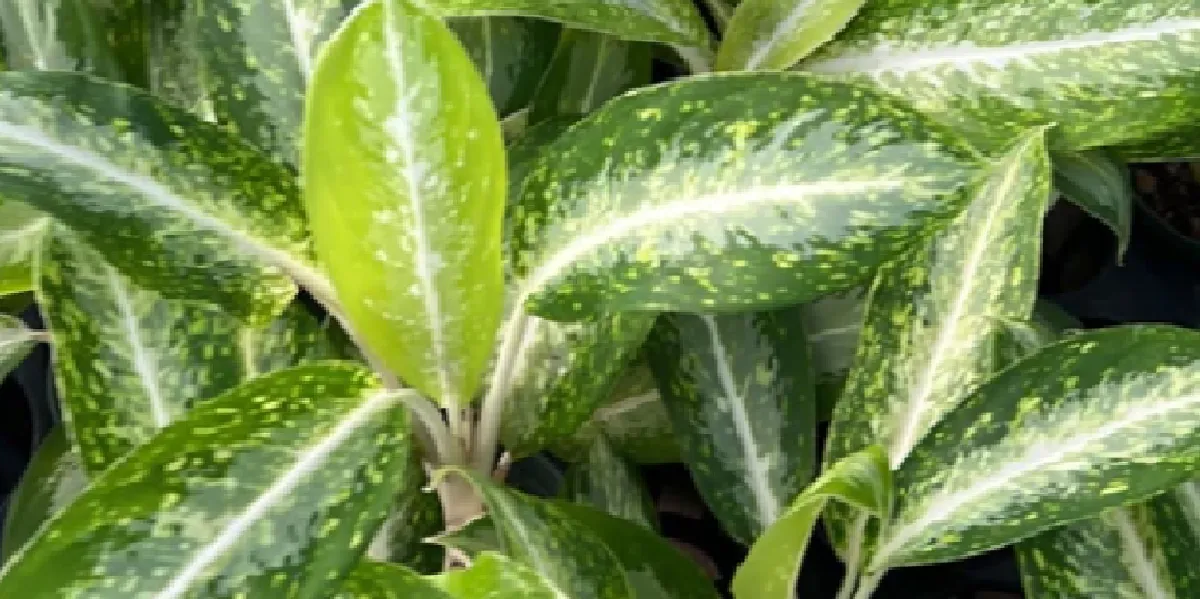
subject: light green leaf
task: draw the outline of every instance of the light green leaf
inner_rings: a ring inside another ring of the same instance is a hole
[[[33,259],[37,252],[37,248],[48,227],[49,219],[22,204],[10,201],[6,203],[0,203],[0,296],[22,293],[33,289],[32,272]]]
[[[1200,114],[1200,3],[1169,0],[1064,0],[1051,3],[1029,0],[980,3],[976,0],[872,0],[837,38],[799,65],[803,70],[875,84],[881,90],[896,94],[978,142],[1002,144],[1030,128],[1054,124],[1051,147],[1075,151],[1141,141],[1195,122]]]
[[[612,515],[623,518],[652,530],[657,526],[656,508],[639,472],[614,449],[602,434],[595,437],[585,462],[571,466],[567,470],[560,495],[568,501],[594,507]]]
[[[889,515],[892,490],[892,483],[885,450],[879,446],[872,446],[835,463],[797,497],[785,513],[754,542],[746,558],[735,573],[732,585],[733,595],[738,599],[793,599],[800,566],[817,519],[830,500],[839,501],[883,518]]]
[[[1193,476],[1200,461],[1200,333],[1168,326],[1136,325],[1076,333],[1001,371],[929,432],[896,473],[898,500],[895,519],[879,542],[870,571],[892,566],[932,563],[958,559],[1018,541],[1050,528],[1095,516],[1110,508],[1133,503],[1175,487]]]
[[[401,566],[364,560],[357,565],[342,582],[338,591],[331,599],[453,599],[453,597],[443,592],[435,581]]]
[[[529,568],[498,553],[488,551],[483,553],[475,558],[470,568],[449,572],[430,579],[452,597],[458,599],[561,599],[562,597],[541,575]]]
[[[591,113],[606,101],[628,90],[651,83],[651,46],[645,43],[627,41],[608,35],[586,31],[568,29],[563,32],[553,58],[537,89],[530,112],[530,122],[537,123],[549,117],[561,115],[585,115]]]
[[[1052,530],[1017,544],[1016,552],[1027,597],[1031,599],[1073,599],[1077,597],[1100,599],[1183,599],[1200,595],[1200,574],[1195,567],[1200,561],[1200,488],[1193,481],[1143,504],[1111,509],[1094,518]]]
[[[736,9],[726,31],[716,59],[716,69],[721,70],[781,70],[789,68],[836,36],[863,6],[866,0],[744,0]]]
[[[732,537],[747,545],[780,517],[788,502],[812,479],[815,457],[816,418],[812,366],[800,311],[793,307],[769,312],[721,315],[666,314],[659,318],[646,351],[690,474],[705,502]]]
[[[134,282],[171,298],[219,304],[236,317],[263,324],[287,305],[297,291],[289,275],[305,280],[305,284],[322,285],[322,278],[310,263],[306,227],[293,173],[263,157],[244,143],[140,91],[72,73],[0,73],[0,195],[27,203],[70,228]]]
[[[359,8],[320,54],[306,114],[304,175],[307,207],[319,255],[357,332],[388,367],[421,393],[452,406],[471,399],[477,389],[492,348],[503,305],[501,222],[506,193],[504,151],[498,123],[486,88],[462,46],[442,22],[404,0],[371,0]]]
[[[18,366],[40,341],[46,340],[45,334],[28,329],[22,321],[6,314],[0,314],[0,380],[4,379],[10,372]]]
[[[0,3],[0,31],[5,59],[8,69],[22,71],[73,71],[86,72],[121,82],[125,74],[110,43],[109,32],[118,38],[129,34],[128,30],[108,30],[106,20],[114,16],[115,8],[92,2],[83,2],[76,0],[6,0]]]
[[[4,563],[21,547],[35,535],[44,522],[70,505],[87,484],[88,478],[80,454],[73,450],[62,426],[55,426],[41,442],[22,476],[18,485],[9,499],[3,526],[3,541],[0,545],[0,563]]]
[[[216,599],[240,596],[268,597],[307,594],[322,596],[356,564],[398,488],[411,449],[408,414],[396,392],[379,390],[374,375],[356,366],[331,362],[294,368],[254,380],[197,407],[98,476],[76,500],[54,517],[0,571],[0,596],[84,596],[94,599],[149,597],[167,599],[200,596]],[[129,560],[132,554],[154,559]]]
[[[1108,150],[1101,149],[1075,153],[1054,153],[1052,162],[1054,169],[1054,186],[1065,198],[1108,226],[1117,237],[1117,261],[1121,262],[1128,247],[1132,228],[1134,193],[1130,172],[1126,164]]]
[[[512,15],[534,17],[554,21],[573,28],[591,30],[630,40],[679,44],[707,50],[711,43],[707,28],[699,12],[690,0],[657,0],[653,3],[639,0],[566,0],[551,2],[540,0],[424,0],[435,12],[452,17]]]
[[[544,20],[516,17],[453,18],[447,22],[462,44],[487,85],[497,114],[503,118],[529,107],[542,77],[550,63],[558,42],[560,27]]]
[[[694,77],[631,92],[611,101],[546,147],[525,183],[522,204],[528,208],[516,224],[514,237],[532,249],[519,256],[517,271],[523,274],[527,310],[547,318],[570,321],[602,310],[705,312],[773,308],[797,304],[861,285],[880,263],[896,257],[953,217],[964,206],[966,188],[983,166],[975,152],[948,130],[909,109],[905,103],[857,85],[829,82],[802,73],[734,73]]]

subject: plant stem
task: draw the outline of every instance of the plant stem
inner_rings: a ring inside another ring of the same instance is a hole
[[[513,315],[505,328],[487,392],[482,402],[478,429],[471,455],[474,468],[482,474],[490,475],[495,458],[495,453],[498,441],[499,428],[505,400],[511,380],[511,372],[523,350],[532,320],[520,307],[523,303],[517,302]]]
[[[860,577],[859,580],[857,591],[854,595],[854,599],[869,599],[879,586],[886,571],[887,570],[878,570],[878,571],[867,573]]]
[[[870,516],[864,512],[856,515],[847,539],[846,572],[842,586],[835,599],[851,599],[862,563],[864,534]]]
[[[710,52],[706,52],[700,49],[692,47],[680,45],[671,45],[677,54],[685,61],[691,74],[701,74],[711,72],[713,68],[713,58]]]

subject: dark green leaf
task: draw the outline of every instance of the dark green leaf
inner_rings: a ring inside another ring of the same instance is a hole
[[[815,391],[818,423],[831,421],[834,408],[843,391],[854,357],[863,323],[866,289],[856,288],[843,293],[829,296],[805,305],[801,308],[812,357],[815,380]]]
[[[489,551],[501,551],[503,546],[501,538],[491,517],[483,516],[469,521],[464,525],[454,530],[444,532],[430,538],[429,542],[446,547],[459,549],[471,555]]]
[[[3,526],[3,541],[0,545],[0,563],[6,562],[19,548],[36,535],[37,530],[50,518],[68,506],[87,485],[88,479],[80,454],[72,449],[63,426],[56,426],[41,442],[21,478],[20,483],[9,498]]]
[[[527,180],[515,226],[514,245],[531,247],[517,261],[528,309],[537,315],[563,321],[606,310],[706,312],[783,307],[861,285],[881,262],[892,259],[958,213],[964,204],[966,188],[984,164],[948,130],[911,111],[905,103],[854,84],[834,83],[800,73],[753,73],[698,76],[635,91],[611,101],[546,147]]]
[[[405,0],[372,0],[360,7],[327,45],[319,58],[306,112],[304,169],[306,201],[318,252],[336,288],[348,318],[367,345],[408,384],[426,395],[453,407],[474,397],[489,357],[502,310],[501,219],[505,201],[505,164],[500,128],[485,85],[461,45],[444,23]]]
[[[390,564],[367,561],[361,561],[342,582],[338,591],[331,599],[455,599],[441,590],[435,581],[401,566]]]
[[[567,471],[561,492],[562,497],[572,502],[591,506],[610,514],[641,525],[652,530],[656,528],[656,510],[651,497],[637,469],[617,453],[602,433],[593,442],[585,462],[571,466]]]
[[[1177,162],[1183,160],[1190,162],[1200,160],[1200,128],[1195,125],[1186,125],[1144,141],[1126,144],[1112,149],[1115,155],[1128,162]]]
[[[40,341],[46,340],[44,334],[29,330],[21,320],[5,314],[0,314],[0,381],[7,377],[10,372],[18,366]]]
[[[549,65],[556,48],[560,27],[544,20],[516,17],[453,18],[448,24],[462,44],[486,83],[498,115],[504,117],[529,107],[542,77]]]
[[[269,323],[261,327],[242,326],[238,333],[238,350],[242,365],[243,377],[250,378],[309,362],[335,359],[363,361],[359,353],[333,318],[327,316],[321,319],[316,318],[301,302],[295,302]]]
[[[444,561],[444,552],[441,545],[424,542],[427,538],[440,533],[444,527],[443,513],[440,499],[436,491],[425,489],[426,475],[419,455],[414,451],[409,467],[405,471],[405,478],[395,499],[387,518],[376,534],[366,553],[371,559],[399,564],[422,574],[431,574],[441,571]]]
[[[27,292],[33,289],[32,268],[38,245],[48,229],[49,219],[22,204],[10,201],[6,203],[0,202],[0,297],[12,294]]]
[[[553,57],[537,90],[531,109],[530,122],[537,123],[547,118],[562,115],[585,115],[591,113],[607,100],[626,91],[649,83],[651,79],[651,46],[645,43],[625,41],[609,35],[585,31],[568,29],[564,31]]]
[[[812,366],[800,311],[794,307],[770,312],[722,315],[667,314],[659,319],[646,350],[685,461],[698,490],[723,526],[734,538],[748,545],[780,516],[789,501],[812,479],[815,457],[816,418]]]
[[[1132,227],[1134,194],[1129,168],[1110,151],[1102,149],[1075,153],[1055,153],[1052,160],[1054,171],[1054,186],[1065,198],[1108,226],[1117,237],[1117,258],[1120,263],[1128,247]]]
[[[866,0],[745,0],[738,5],[729,24],[719,50],[715,66],[719,70],[780,70],[789,68],[835,36],[863,6]]]
[[[44,1],[9,0],[0,3],[0,28],[5,59],[9,69],[21,71],[73,71],[86,72],[117,81],[125,81],[125,75],[112,45],[106,20],[115,17],[116,7],[101,3],[72,0]],[[110,31],[117,38],[129,35],[129,29]]]
[[[354,565],[383,518],[409,463],[408,414],[396,392],[380,390],[373,375],[354,365],[328,363],[298,367],[256,379],[197,407],[98,476],[78,498],[50,521],[0,571],[0,596],[41,597],[74,596],[102,599],[152,596],[159,599],[299,596],[324,596]]]
[[[434,583],[455,599],[559,599],[563,598],[540,574],[529,568],[500,554],[493,552],[485,552],[475,558],[470,568],[451,572],[433,578]]]

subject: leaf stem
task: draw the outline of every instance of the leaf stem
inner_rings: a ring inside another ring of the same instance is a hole
[[[511,380],[511,372],[521,353],[526,340],[531,319],[521,308],[521,302],[517,302],[513,315],[505,328],[487,392],[482,402],[478,429],[471,456],[475,470],[485,475],[490,475],[494,461],[504,404]]]
[[[701,74],[711,72],[713,68],[713,58],[710,53],[695,47],[679,45],[671,45],[676,52],[685,62],[691,74]]]
[[[854,599],[869,599],[878,588],[886,571],[887,570],[881,570],[865,574],[859,578],[857,592],[853,595]]]
[[[848,536],[846,560],[846,571],[842,586],[835,599],[851,599],[854,590],[859,578],[859,572],[862,565],[863,545],[866,526],[870,516],[864,512],[856,515]]]

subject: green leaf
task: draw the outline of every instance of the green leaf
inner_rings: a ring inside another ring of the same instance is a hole
[[[401,566],[364,560],[355,566],[343,581],[337,593],[331,599],[453,599],[453,597],[440,589],[437,582]]]
[[[40,341],[46,340],[44,334],[29,330],[20,319],[4,314],[0,314],[0,381],[7,377],[10,372],[18,366]]]
[[[494,552],[485,552],[475,558],[470,568],[446,573],[431,579],[448,594],[458,599],[558,599],[562,597],[541,575],[529,568],[502,555]]]
[[[1145,140],[1196,121],[1200,112],[1200,4],[1170,0],[1064,0],[1048,4],[1037,0],[1012,0],[981,5],[974,0],[881,0],[869,2],[843,32],[799,66],[805,70],[874,84],[880,89],[904,98],[976,141],[1003,143],[1030,128],[1055,124],[1051,145],[1057,149],[1082,150]]]
[[[61,395],[66,427],[90,474],[97,475],[133,448],[149,440],[198,401],[217,395],[240,383],[243,373],[237,343],[239,322],[213,307],[163,298],[159,293],[136,285],[103,260],[99,254],[65,232],[57,232],[45,239],[38,280],[37,298],[53,341],[55,382]]]
[[[780,516],[789,501],[810,481],[814,472],[816,421],[812,366],[800,311],[793,307],[769,312],[720,315],[665,314],[658,320],[646,352],[676,434],[684,459],[700,494],[726,530],[738,541],[748,545]]]
[[[720,597],[698,564],[650,529],[632,522],[587,506],[556,501],[554,505],[566,515],[574,525],[597,536],[618,560],[630,586],[632,599],[716,599]]]
[[[490,551],[501,551],[503,546],[500,535],[491,517],[486,515],[471,520],[457,529],[445,531],[429,538],[428,542],[437,544],[444,547],[456,548],[472,555]]]
[[[589,505],[615,516],[623,518],[652,530],[657,526],[656,509],[649,493],[637,470],[620,455],[601,433],[593,442],[585,462],[568,467],[560,494],[565,500],[585,505]]]
[[[557,22],[572,28],[591,30],[630,40],[669,43],[707,49],[711,43],[708,31],[701,15],[690,0],[658,0],[649,3],[638,0],[565,0],[554,2],[539,0],[430,0],[426,3],[436,12],[449,17],[468,17],[511,15],[534,17]]]
[[[50,220],[22,204],[14,202],[0,203],[0,297],[29,291],[33,289],[32,268],[38,245],[47,230]]]
[[[896,515],[873,557],[874,568],[951,561],[1018,541],[1053,527],[1094,516],[1110,508],[1137,502],[1178,485],[1194,475],[1200,460],[1200,333],[1167,326],[1136,324],[1074,334],[1001,371],[929,432],[895,475],[898,494]]]
[[[35,536],[39,528],[50,518],[70,505],[87,484],[88,478],[79,453],[73,450],[62,426],[56,426],[40,443],[9,500],[3,525],[3,540],[0,544],[0,563],[6,562],[18,549]]]
[[[1006,320],[1025,321],[1032,312],[1036,296],[1042,222],[1050,195],[1050,167],[1041,129],[1024,135],[1009,151],[995,161],[987,177],[980,184],[969,207],[951,224],[916,252],[881,268],[868,296],[865,319],[853,367],[833,414],[824,460],[826,466],[876,443],[887,447],[892,469],[898,468],[928,431],[995,371],[994,338]],[[835,546],[844,552],[852,551],[852,513],[834,507],[826,520]]]
[[[365,361],[334,319],[328,316],[318,319],[301,303],[297,301],[288,306],[278,317],[262,327],[242,326],[238,332],[238,353],[241,359],[243,376],[248,379],[312,361],[339,360]]]
[[[912,111],[903,102],[853,84],[831,83],[802,73],[732,73],[697,77],[637,90],[611,101],[546,147],[526,182],[522,204],[529,207],[515,228],[515,237],[533,248],[519,256],[517,271],[523,274],[527,310],[547,318],[566,321],[603,310],[704,312],[774,308],[796,304],[861,285],[880,263],[891,260],[962,209],[966,189],[982,165],[977,155],[949,131]]]
[[[818,517],[831,498],[886,519],[889,512],[892,492],[892,482],[885,448],[873,445],[833,464],[794,500],[786,512],[754,542],[746,558],[736,571],[732,585],[733,595],[738,599],[793,599],[801,563]]]
[[[1114,155],[1127,162],[1174,162],[1183,161],[1192,162],[1200,160],[1200,128],[1193,124],[1183,126],[1143,141],[1126,144],[1111,149]]]
[[[129,29],[107,30],[105,19],[113,16],[114,8],[97,3],[66,0],[53,0],[44,2],[8,1],[0,3],[0,30],[5,60],[9,69],[17,71],[75,71],[86,72],[117,81],[123,81],[126,76],[110,43],[109,33],[118,38],[129,33]]]
[[[726,31],[717,56],[716,65],[717,70],[781,70],[789,68],[830,40],[841,31],[862,7],[866,0],[744,0],[736,9]]]
[[[1055,188],[1068,200],[1108,226],[1117,237],[1117,259],[1119,264],[1128,248],[1132,228],[1134,193],[1129,167],[1109,150],[1100,149],[1075,153],[1055,153],[1052,158]]]
[[[544,20],[516,17],[454,18],[447,23],[462,44],[486,83],[498,115],[505,117],[529,107],[542,77],[550,63],[558,42],[560,27]]]
[[[606,101],[626,91],[651,83],[651,46],[645,43],[627,41],[608,35],[586,31],[567,29],[562,34],[557,48],[536,92],[530,111],[530,122],[537,123],[549,117],[561,115],[585,115],[594,111]]]
[[[199,596],[215,598],[288,596],[301,593],[322,596],[353,567],[380,523],[406,469],[411,445],[407,411],[395,392],[377,389],[375,376],[360,367],[333,362],[299,367],[258,378],[199,406],[95,478],[73,503],[49,521],[0,571],[0,596],[82,596],[99,599],[153,596],[162,599]]]
[[[856,288],[845,292],[828,296],[804,305],[801,309],[812,357],[813,369],[816,377],[815,388],[818,423],[831,421],[834,408],[842,393],[852,365],[863,323],[866,289]]]
[[[221,305],[234,316],[263,324],[287,305],[297,291],[289,275],[320,285],[322,278],[309,261],[307,231],[294,177],[286,168],[270,162],[242,142],[149,95],[130,88],[71,73],[0,73],[0,195],[27,203],[70,228],[137,284],[160,292],[166,297]]]
[[[425,490],[426,476],[420,456],[414,451],[409,467],[405,471],[405,477],[395,498],[387,518],[376,534],[367,551],[368,557],[375,560],[399,564],[422,574],[431,574],[441,571],[444,561],[444,552],[441,545],[425,542],[426,538],[440,533],[444,527],[443,511],[438,493],[433,490]]]
[[[304,175],[307,207],[318,251],[356,331],[390,369],[423,394],[453,406],[473,398],[491,351],[502,308],[501,223],[506,191],[504,153],[499,126],[485,86],[463,48],[442,22],[403,0],[373,0],[361,6],[333,38],[319,57],[306,115]]]
[[[599,531],[583,528],[560,506],[494,484],[472,471],[455,468],[441,471],[440,476],[462,476],[480,493],[499,535],[503,553],[540,574],[559,596],[574,599],[628,599],[632,592],[624,575],[620,563],[598,535]]]

